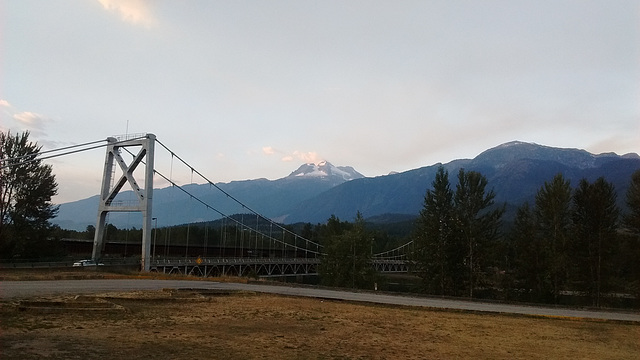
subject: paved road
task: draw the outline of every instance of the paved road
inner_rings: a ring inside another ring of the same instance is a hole
[[[556,317],[584,318],[640,322],[640,313],[575,310],[571,309],[537,306],[531,306],[478,302],[459,300],[392,295],[367,292],[354,292],[312,288],[267,285],[257,284],[223,283],[204,281],[162,280],[127,280],[67,280],[45,281],[7,281],[0,283],[0,299],[4,300],[61,294],[79,294],[142,290],[155,290],[167,288],[219,289],[224,290],[242,290],[287,295],[366,302],[385,304],[439,308],[485,312],[551,316]]]

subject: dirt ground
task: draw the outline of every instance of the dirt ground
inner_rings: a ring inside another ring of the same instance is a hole
[[[166,290],[83,296],[52,297],[0,303],[0,359],[180,359],[440,359],[463,358],[486,359],[550,358],[557,359],[638,359],[640,355],[640,325],[622,323],[454,312],[415,308],[353,303],[242,292],[206,291],[170,291]]]

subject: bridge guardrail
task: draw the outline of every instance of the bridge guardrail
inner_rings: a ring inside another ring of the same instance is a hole
[[[302,264],[316,264],[320,262],[320,258],[199,258],[192,258],[186,259],[168,259],[152,260],[150,264],[153,266],[156,265],[164,266],[171,265],[181,266],[188,265],[213,265],[236,264],[279,264],[284,262]]]

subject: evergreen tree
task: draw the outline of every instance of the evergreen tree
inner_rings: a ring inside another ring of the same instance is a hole
[[[351,225],[346,221],[342,221],[337,217],[335,215],[331,215],[326,224],[318,226],[318,231],[320,239],[321,238],[327,239],[333,236],[340,235],[346,231],[350,229]]]
[[[494,204],[495,194],[493,190],[486,192],[487,180],[482,174],[474,171],[465,172],[464,169],[460,169],[454,199],[454,203],[456,218],[456,226],[457,234],[460,238],[460,244],[467,248],[464,261],[467,268],[466,286],[468,291],[469,297],[473,297],[474,287],[483,281],[484,266],[488,265],[486,257],[488,255],[487,248],[497,239],[501,216],[504,212],[504,207],[488,211]]]
[[[30,257],[45,255],[40,252],[47,247],[42,244],[46,239],[51,229],[49,220],[57,214],[57,207],[50,202],[52,198],[57,192],[57,184],[50,165],[43,164],[37,157],[40,152],[41,147],[29,141],[29,131],[14,135],[9,132],[0,132],[0,157],[2,161],[0,169],[0,249],[3,255]]]
[[[632,175],[631,181],[626,196],[626,203],[629,211],[623,217],[624,221],[625,235],[619,251],[619,257],[616,262],[619,269],[619,277],[626,285],[624,290],[636,295],[636,298],[640,299],[640,260],[640,221],[640,170],[636,170]]]
[[[454,293],[454,281],[452,275],[455,271],[457,260],[452,256],[456,251],[453,241],[454,214],[453,209],[453,194],[451,190],[447,172],[441,165],[438,169],[432,185],[433,189],[427,190],[424,200],[424,206],[420,213],[413,236],[414,243],[413,262],[413,270],[422,280],[423,286],[427,292],[443,295]]]
[[[578,266],[573,268],[577,270],[573,277],[578,281],[579,289],[591,297],[594,305],[600,307],[601,292],[608,290],[608,284],[611,255],[615,243],[619,210],[616,204],[616,193],[613,185],[601,177],[591,185],[586,179],[582,179],[574,193],[573,199],[574,207],[573,211],[574,239],[572,255]]]
[[[548,277],[551,285],[551,291],[555,303],[558,302],[560,293],[564,288],[568,279],[569,245],[571,221],[571,191],[570,182],[565,180],[562,174],[557,174],[550,183],[546,181],[536,195],[535,215],[542,242],[542,248],[548,251],[548,265],[544,276]]]
[[[460,295],[463,288],[473,298],[473,288],[483,281],[483,270],[488,264],[488,248],[497,237],[501,217],[505,207],[489,210],[494,204],[495,194],[492,190],[486,193],[487,179],[478,172],[460,170],[455,194],[451,190],[447,172],[440,166],[433,184],[433,189],[427,191],[422,210],[413,235],[415,246],[413,256],[414,270],[422,279],[426,291],[434,293],[453,295]]]
[[[309,240],[313,240],[314,237],[313,228],[311,224],[312,223],[305,223],[301,232],[301,236]]]
[[[640,170],[636,170],[632,175],[631,182],[626,195],[626,203],[630,212],[624,216],[624,224],[627,229],[632,233],[640,237]]]
[[[514,228],[510,235],[513,241],[515,262],[514,268],[516,283],[515,282],[516,291],[520,292],[523,299],[529,301],[544,301],[548,299],[551,293],[548,279],[545,275],[548,268],[548,252],[538,233],[538,228],[534,212],[528,202],[518,208],[514,224]]]
[[[324,285],[341,287],[364,288],[371,288],[375,280],[375,271],[371,263],[372,238],[365,228],[365,224],[362,216],[359,211],[356,216],[355,223],[352,228],[341,233],[330,236],[325,243],[324,249],[326,253],[323,257],[319,269],[321,281]]]

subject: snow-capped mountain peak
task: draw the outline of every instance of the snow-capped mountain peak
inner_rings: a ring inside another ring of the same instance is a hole
[[[338,178],[344,181],[348,181],[356,179],[365,177],[350,166],[341,166],[337,167],[327,161],[322,161],[317,164],[311,163],[303,164],[295,171],[291,173],[288,177],[310,177],[333,178]]]

